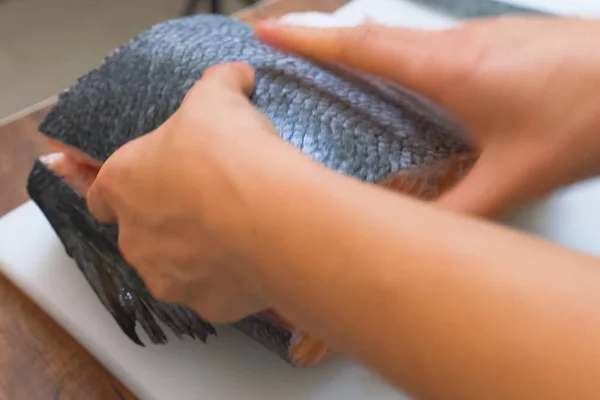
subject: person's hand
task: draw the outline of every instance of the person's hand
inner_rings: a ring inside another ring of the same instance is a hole
[[[245,250],[253,245],[247,241],[255,236],[253,214],[235,182],[256,179],[260,173],[253,169],[258,152],[267,153],[273,144],[281,142],[270,122],[252,106],[247,97],[254,88],[254,71],[246,64],[226,64],[209,69],[200,81],[190,90],[178,111],[157,130],[127,144],[114,153],[102,167],[87,196],[89,210],[101,222],[119,222],[119,246],[124,256],[139,272],[152,294],[160,300],[184,304],[196,309],[202,317],[212,322],[229,322],[265,308],[256,280],[252,259]]]
[[[353,28],[331,28],[323,29],[283,26],[271,22],[257,26],[256,35],[262,40],[278,48],[327,64],[342,65],[390,80],[429,98],[446,109],[461,121],[473,137],[480,152],[479,161],[465,178],[439,199],[438,203],[452,210],[487,216],[493,216],[549,193],[556,188],[600,173],[600,56],[596,42],[600,34],[600,22],[570,19],[504,17],[499,19],[475,20],[456,28],[442,31],[425,31],[365,25]]]

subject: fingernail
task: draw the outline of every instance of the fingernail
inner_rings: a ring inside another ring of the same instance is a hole
[[[277,19],[273,18],[268,18],[256,24],[254,31],[255,36],[261,41],[266,44],[274,46],[275,44],[277,33],[282,25]]]

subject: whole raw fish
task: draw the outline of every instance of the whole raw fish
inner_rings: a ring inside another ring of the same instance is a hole
[[[98,68],[81,77],[73,86],[61,94],[57,103],[39,127],[61,152],[36,162],[29,178],[28,190],[55,230],[69,255],[74,259],[103,304],[126,334],[136,343],[143,344],[136,332],[136,324],[140,325],[153,343],[165,343],[166,337],[157,319],[165,324],[179,336],[186,335],[204,340],[216,330],[187,307],[155,301],[134,269],[125,262],[118,249],[118,227],[99,225],[89,213],[82,193],[94,178],[97,167],[122,145],[157,128],[176,111],[186,93],[211,65],[233,61],[245,61],[256,69],[256,85],[251,102],[272,121],[283,139],[317,161],[340,173],[431,200],[463,176],[475,159],[462,131],[434,106],[406,91],[357,74],[328,70],[301,58],[277,51],[255,39],[251,26],[224,16],[195,16],[160,23],[110,54]],[[245,318],[234,325],[295,365],[312,365],[330,354],[327,346],[309,335],[298,331],[274,311]]]

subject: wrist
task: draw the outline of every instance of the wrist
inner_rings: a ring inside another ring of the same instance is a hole
[[[313,175],[320,176],[322,172],[331,173],[330,171],[313,162],[306,156],[274,135],[249,135],[233,143],[224,143],[222,162],[228,180],[235,189],[229,192],[234,195],[234,199],[221,199],[211,213],[216,214],[216,229],[236,254],[240,256],[235,266],[235,273],[251,287],[255,293],[268,301],[264,283],[268,281],[267,275],[271,274],[273,268],[280,268],[283,263],[279,253],[281,236],[290,237],[289,231],[295,229],[289,217],[290,207],[300,214],[306,211],[296,205],[307,191],[311,190],[309,176]],[[314,168],[320,170],[315,173]]]
[[[307,156],[276,137],[269,137],[253,149],[254,144],[249,145],[252,149],[245,154],[261,154],[257,157],[253,155],[245,162],[246,168],[234,172],[237,189],[244,205],[247,224],[245,229],[248,234],[239,236],[237,244],[247,260],[250,267],[242,266],[244,278],[249,280],[266,301],[272,300],[270,286],[275,276],[279,276],[282,269],[296,268],[290,262],[291,258],[302,263],[299,259],[288,253],[290,248],[304,241],[316,227],[309,222],[315,220],[314,211],[330,208],[319,192],[323,187],[334,187],[339,183],[336,179],[344,179],[336,173],[313,161]]]

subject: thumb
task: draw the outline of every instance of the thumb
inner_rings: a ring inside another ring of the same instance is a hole
[[[531,196],[527,195],[536,179],[529,164],[519,161],[524,159],[522,150],[513,145],[511,148],[492,148],[483,152],[470,172],[454,187],[440,197],[436,203],[442,207],[454,211],[488,218],[500,216],[514,206]]]
[[[189,102],[189,97],[204,96],[206,88],[218,86],[220,91],[224,91],[238,93],[243,93],[247,98],[251,95],[254,89],[255,83],[255,71],[251,65],[243,62],[230,62],[212,66],[205,71],[201,79],[191,88],[186,98]]]
[[[255,80],[255,72],[252,66],[247,63],[241,62],[230,62],[210,67],[203,75],[202,80],[216,83],[229,90],[237,92],[243,92],[246,96],[250,96],[254,88]]]
[[[464,68],[460,68],[455,54],[452,50],[453,36],[447,31],[433,31],[403,28],[394,28],[370,24],[353,27],[329,28],[314,28],[285,25],[270,21],[256,25],[255,35],[261,40],[277,48],[326,64],[341,65],[372,75],[387,79],[438,102],[442,102],[442,91],[448,84],[457,82],[456,78]]]
[[[117,223],[117,218],[116,213],[105,197],[102,188],[102,181],[97,179],[96,179],[90,187],[87,193],[87,207],[91,214],[101,223]]]

